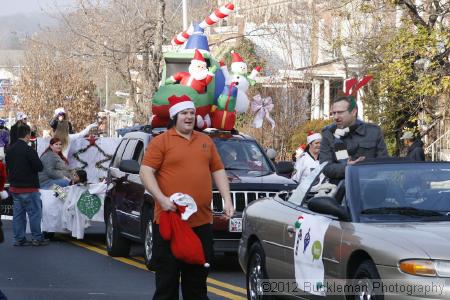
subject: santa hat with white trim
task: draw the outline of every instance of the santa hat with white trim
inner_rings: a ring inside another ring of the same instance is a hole
[[[309,144],[315,141],[315,140],[319,140],[323,138],[322,137],[320,133],[315,133],[312,131],[311,130],[308,134],[307,139],[307,144]]]
[[[207,64],[201,52],[197,49],[195,49],[194,56],[195,57],[191,60],[191,64],[205,66],[206,68]]]
[[[195,106],[193,101],[186,95],[183,95],[179,97],[175,95],[172,96],[168,98],[168,99],[170,107],[169,110],[169,114],[171,119],[173,119],[176,114],[186,109],[194,109],[195,111]]]
[[[231,68],[232,72],[237,73],[243,73],[241,72],[247,73],[247,65],[243,60],[241,56],[236,52],[235,51],[231,51],[231,55],[232,59]]]

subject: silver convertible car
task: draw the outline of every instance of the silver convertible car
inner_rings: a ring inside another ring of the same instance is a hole
[[[270,299],[275,296],[305,299],[322,299],[329,297],[340,299],[450,299],[450,163],[425,162],[421,163],[386,159],[381,161],[364,162],[346,168],[345,180],[330,183],[322,173],[326,163],[317,168],[304,180],[286,201],[277,196],[254,201],[245,210],[243,218],[243,230],[239,248],[239,262],[246,275],[248,299]]]

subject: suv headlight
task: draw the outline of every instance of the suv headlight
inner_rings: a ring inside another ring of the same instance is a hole
[[[399,269],[403,272],[409,274],[418,276],[439,277],[450,277],[450,261],[440,260],[426,260],[413,259],[409,260],[404,260],[399,263]]]

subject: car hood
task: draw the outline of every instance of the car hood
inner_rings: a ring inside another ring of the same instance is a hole
[[[410,248],[415,247],[422,250],[424,252],[431,258],[436,259],[450,259],[450,236],[448,233],[450,230],[450,222],[423,222],[415,223],[410,222],[406,223],[395,223],[371,224],[371,226],[379,229],[381,239],[390,241],[395,244],[411,245]]]
[[[242,183],[261,184],[265,184],[267,183],[272,184],[276,184],[297,185],[294,181],[288,178],[279,175],[275,173],[273,173],[266,175],[260,177],[258,173],[250,174],[245,174],[241,172],[233,170],[226,170],[230,183]]]

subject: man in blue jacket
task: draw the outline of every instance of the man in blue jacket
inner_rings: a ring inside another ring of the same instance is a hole
[[[35,246],[42,246],[48,244],[48,240],[44,239],[41,231],[42,207],[42,202],[40,197],[38,173],[44,169],[36,151],[28,145],[30,139],[31,131],[30,127],[25,124],[17,128],[17,142],[11,145],[7,151],[6,156],[6,162],[10,185],[10,191],[14,200],[13,209],[13,229],[15,242],[14,246],[25,246],[31,243],[25,238],[26,221],[26,215],[28,215],[32,237],[31,245]]]

